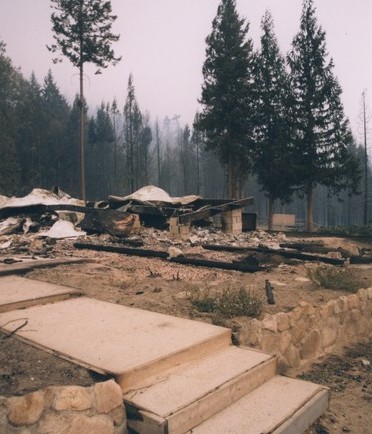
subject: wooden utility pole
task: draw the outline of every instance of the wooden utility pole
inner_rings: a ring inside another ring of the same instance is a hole
[[[368,162],[367,143],[367,139],[366,118],[366,108],[365,99],[366,91],[364,90],[362,95],[363,97],[363,118],[364,140],[365,157],[364,166],[364,176],[365,180],[364,197],[364,225],[368,225]]]

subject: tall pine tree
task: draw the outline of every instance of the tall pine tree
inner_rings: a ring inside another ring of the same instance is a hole
[[[204,83],[202,87],[202,94],[200,102],[203,106],[197,125],[200,130],[205,132],[207,150],[217,150],[221,162],[227,170],[228,180],[228,196],[238,198],[242,195],[243,182],[250,167],[250,151],[254,146],[253,134],[254,130],[254,122],[252,122],[254,111],[253,77],[254,57],[252,41],[247,36],[249,26],[237,13],[235,0],[222,0],[218,8],[217,15],[213,21],[211,34],[207,38],[206,58],[203,68]]]
[[[262,32],[261,43],[261,49],[257,57],[257,64],[256,77],[258,94],[257,103],[257,147],[254,160],[254,166],[258,181],[268,196],[269,202],[268,229],[272,230],[272,220],[275,200],[288,201],[291,195],[291,188],[293,181],[290,164],[291,158],[290,132],[289,121],[289,78],[285,68],[285,60],[280,52],[274,30],[274,23],[270,13],[266,12],[261,23]]]
[[[73,65],[79,69],[80,83],[80,185],[80,199],[85,200],[84,132],[85,128],[84,113],[84,96],[83,87],[84,67],[85,63],[92,63],[98,67],[97,73],[100,73],[100,68],[107,68],[110,63],[115,64],[119,61],[111,47],[112,42],[119,41],[119,35],[112,34],[111,27],[117,17],[112,14],[111,0],[52,0],[52,7],[54,11],[51,16],[53,27],[55,43],[47,48],[53,52],[59,52],[69,60]]]
[[[291,50],[287,57],[291,70],[291,87],[293,91],[294,124],[296,135],[295,139],[296,157],[294,161],[297,167],[298,185],[307,196],[307,221],[306,228],[310,233],[313,229],[313,189],[318,184],[325,185],[337,192],[344,188],[350,187],[354,188],[358,183],[358,162],[348,150],[348,146],[351,142],[352,138],[348,122],[344,115],[341,99],[341,88],[333,73],[333,61],[328,59],[325,38],[325,33],[317,21],[313,0],[304,0],[300,24],[300,30],[293,40]]]

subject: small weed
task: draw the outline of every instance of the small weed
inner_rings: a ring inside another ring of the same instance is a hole
[[[213,293],[209,290],[206,291],[196,290],[191,294],[191,303],[199,312],[214,313],[220,315],[226,318],[231,318],[237,316],[244,316],[257,317],[262,313],[263,300],[244,288],[228,288],[221,291]]]
[[[340,268],[325,266],[319,266],[314,270],[310,272],[310,276],[314,282],[324,288],[328,289],[341,290],[349,292],[355,292],[363,286],[362,282],[353,270],[346,268]]]

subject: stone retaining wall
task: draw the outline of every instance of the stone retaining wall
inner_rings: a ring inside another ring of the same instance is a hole
[[[283,370],[290,368],[297,368],[302,365],[316,360],[321,356],[331,353],[351,344],[370,338],[372,334],[372,288],[358,290],[357,294],[349,294],[330,301],[318,307],[313,307],[310,303],[300,302],[298,306],[290,312],[264,316],[263,320],[256,319],[238,322],[238,339],[240,345],[250,346],[278,356],[279,366]]]
[[[126,419],[121,388],[113,379],[87,388],[76,386],[51,387],[19,397],[0,397],[0,433],[9,434],[17,433],[28,434],[127,434]]]

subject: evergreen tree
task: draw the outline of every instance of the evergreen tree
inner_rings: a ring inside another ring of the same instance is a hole
[[[113,128],[108,107],[102,102],[98,110],[95,118],[91,118],[88,123],[88,136],[89,154],[87,154],[87,189],[89,197],[97,200],[111,193],[110,189],[112,184],[113,173],[112,160],[112,154],[114,149],[113,145],[114,141]]]
[[[124,108],[124,132],[127,155],[127,168],[129,175],[129,184],[130,192],[134,192],[138,187],[139,165],[139,141],[141,132],[142,120],[142,116],[136,99],[132,73],[130,75],[128,81],[128,88],[126,102]]]
[[[42,133],[44,122],[43,104],[42,99],[41,86],[38,82],[33,72],[28,83],[27,82],[23,90],[23,95],[16,112],[18,126],[16,134],[17,152],[18,150],[19,160],[21,167],[22,182],[24,189],[28,192],[33,188],[43,186],[41,176],[43,163],[42,158]]]
[[[206,58],[203,68],[204,83],[202,89],[201,101],[203,108],[197,126],[200,130],[205,132],[207,150],[217,150],[221,162],[227,170],[228,178],[228,196],[237,198],[241,197],[244,180],[250,167],[250,152],[254,145],[254,104],[253,79],[254,57],[252,41],[247,36],[249,26],[238,16],[235,0],[222,0],[218,8],[217,15],[213,21],[211,34],[207,38]]]
[[[298,185],[307,196],[307,229],[310,233],[313,229],[313,189],[319,183],[327,186],[336,192],[348,187],[357,188],[359,173],[357,161],[349,151],[347,146],[351,143],[352,138],[348,122],[344,115],[341,100],[341,88],[333,73],[333,61],[327,59],[327,53],[325,39],[325,33],[317,22],[313,0],[304,0],[300,25],[300,30],[293,40],[291,51],[288,56],[288,60],[291,70],[291,87],[293,91],[294,125],[296,134],[295,143],[295,151],[297,156],[294,161],[297,167]]]
[[[119,40],[119,36],[112,33],[111,28],[113,23],[117,17],[112,14],[111,0],[52,0],[54,11],[51,16],[51,20],[53,25],[54,37],[56,43],[47,48],[53,52],[59,52],[69,60],[73,65],[79,69],[80,81],[80,189],[81,199],[85,200],[84,146],[84,132],[85,128],[84,115],[84,96],[83,87],[84,63],[92,63],[99,68],[97,73],[100,73],[100,68],[107,68],[110,63],[115,64],[121,59],[116,57],[114,52],[111,48],[111,43]]]
[[[63,175],[63,183],[60,187],[76,198],[79,194],[79,157],[80,153],[79,144],[79,127],[81,119],[80,114],[80,99],[79,95],[76,95],[71,108],[67,125],[66,138],[66,146],[64,156],[61,162],[61,168]],[[84,99],[83,103],[84,113],[84,135],[87,128],[86,121],[87,106]]]
[[[152,129],[151,131],[149,116],[143,116],[142,121],[139,144],[139,180],[138,187],[140,188],[141,186],[148,185],[149,181],[149,173],[150,151],[150,146],[152,142]]]
[[[118,139],[119,121],[120,111],[119,111],[116,98],[114,98],[110,109],[112,126],[113,130],[113,139],[114,143],[113,154],[113,182],[111,190],[112,190],[112,194],[116,194],[119,187],[118,173],[118,169],[120,156],[118,150]]]
[[[6,46],[4,42],[0,40],[0,155],[0,194],[6,195],[10,195],[18,193],[21,187],[21,169],[19,160],[16,140],[17,136],[17,129],[19,125],[16,112],[21,100],[25,85],[25,81],[19,71],[13,67],[11,60],[6,54]]]
[[[191,138],[191,142],[194,149],[195,155],[195,175],[196,186],[195,190],[197,195],[201,195],[201,174],[202,170],[201,157],[204,146],[205,139],[204,138],[204,134],[195,127],[198,123],[199,117],[199,113],[196,113],[194,118],[192,135]]]
[[[291,188],[293,181],[290,164],[291,156],[289,117],[288,107],[289,103],[289,79],[285,69],[285,61],[280,52],[274,30],[274,23],[270,13],[266,12],[261,23],[262,32],[261,41],[261,49],[258,55],[256,77],[259,96],[257,100],[257,147],[254,160],[254,166],[258,181],[269,197],[268,229],[272,230],[272,220],[275,200],[288,201],[291,195]]]
[[[184,128],[180,131],[179,144],[179,162],[181,171],[182,181],[182,194],[191,194],[191,187],[192,172],[191,163],[193,159],[192,153],[191,142],[190,140],[191,132],[189,127],[187,123]]]
[[[43,143],[42,147],[43,153],[42,157],[43,161],[44,185],[49,188],[53,185],[61,185],[63,181],[62,164],[62,160],[64,159],[67,146],[66,133],[70,112],[70,108],[66,100],[62,95],[53,77],[51,70],[49,70],[44,82],[41,93],[42,93],[43,115],[44,122],[43,129]]]
[[[16,146],[13,139],[7,130],[7,128],[3,128],[4,122],[2,114],[0,111],[0,195],[16,195],[19,191],[21,183],[21,169],[19,164]]]

